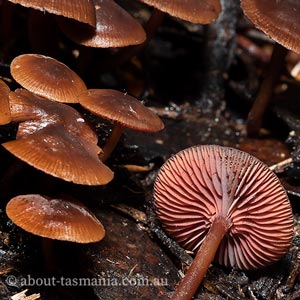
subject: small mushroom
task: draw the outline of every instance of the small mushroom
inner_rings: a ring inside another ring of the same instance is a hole
[[[292,0],[280,1],[256,0],[241,0],[241,6],[244,13],[256,27],[262,31],[272,39],[277,42],[274,46],[271,61],[265,78],[262,83],[254,103],[248,115],[247,124],[247,131],[249,135],[257,135],[261,126],[264,113],[269,103],[275,86],[280,78],[281,70],[284,64],[287,51],[287,48],[300,54],[300,2]]]
[[[221,5],[219,0],[171,0],[173,1],[167,0],[139,0],[173,16],[193,23],[208,24],[214,21],[218,16],[221,11]]]
[[[164,125],[158,116],[156,115],[135,98],[129,95],[114,90],[104,89],[91,89],[85,94],[79,95],[79,103],[94,114],[100,117],[113,121],[114,125],[111,135],[103,148],[103,152],[102,161],[105,161],[109,156],[117,144],[122,133],[125,128],[129,128],[140,131],[149,132],[156,132],[163,129]]]
[[[103,226],[101,223],[83,204],[78,201],[68,199],[54,198],[55,199],[35,194],[17,196],[11,199],[6,206],[6,212],[8,216],[16,225],[29,232],[37,235],[51,239],[75,242],[80,243],[86,243],[97,242],[103,239],[105,235],[105,231]]]
[[[241,6],[245,15],[249,18],[254,25],[278,43],[291,50],[300,53],[300,2],[292,0],[279,1],[259,0],[241,0]]]
[[[11,74],[16,81],[24,88],[42,97],[60,102],[72,103],[76,103],[79,94],[86,93],[87,89],[85,84],[78,75],[64,64],[50,57],[36,54],[24,54],[14,58],[11,64]]]
[[[10,90],[8,86],[1,80],[0,81],[0,105],[1,109],[0,116],[0,125],[2,125],[9,124],[11,121],[11,115],[9,101],[9,96]]]
[[[106,184],[113,179],[113,172],[98,159],[98,154],[101,150],[98,146],[81,137],[69,132],[60,124],[52,124],[31,134],[24,135],[16,140],[3,143],[3,147],[17,157],[32,166],[46,173],[64,180],[79,184],[92,185],[101,185]]]
[[[213,259],[219,263],[229,267],[235,267],[243,270],[260,268],[278,260],[289,248],[293,233],[293,216],[289,201],[284,189],[275,174],[263,163],[247,153],[231,148],[214,145],[204,145],[185,149],[169,159],[162,167],[156,179],[154,189],[154,200],[158,216],[164,228],[168,234],[186,248],[197,252],[194,260],[171,299],[176,300],[190,300],[196,291]]]
[[[44,99],[25,90],[19,89],[14,92],[9,93],[12,121],[15,122],[20,122],[16,140],[7,142],[2,144],[9,152],[36,168],[61,179],[79,184],[94,185],[99,185],[106,184],[113,179],[113,172],[99,160],[98,155],[102,150],[97,145],[97,136],[94,130],[89,126],[81,115],[74,109],[64,104],[51,101]]]
[[[124,47],[124,46],[140,44],[144,42],[146,38],[146,34],[142,27],[130,14],[112,0],[94,0],[96,15],[96,27],[95,29],[77,22],[63,18],[58,18],[57,20],[61,29],[70,39],[79,44],[90,47],[102,48],[113,47]]]
[[[92,143],[97,144],[98,140],[96,132],[89,125],[80,113],[79,113],[73,108],[65,104],[47,100],[23,89],[19,89],[9,93],[9,100],[11,109],[12,121],[20,123],[18,128],[17,137],[18,138],[25,135],[32,134],[39,130],[44,128],[49,125],[54,124],[58,124],[63,125],[66,130]]]
[[[49,0],[9,0],[10,2],[21,5],[25,7],[32,8],[44,12],[48,12],[52,14],[59,15],[76,20],[80,22],[86,23],[94,27],[95,27],[96,23],[95,11],[93,3],[93,0],[61,0],[57,1]]]
[[[13,198],[9,201],[6,207],[6,212],[9,218],[18,226],[24,230],[33,234],[43,237],[41,241],[42,250],[43,254],[44,266],[47,272],[57,272],[58,264],[57,258],[54,251],[54,241],[56,240],[80,243],[90,243],[97,242],[103,239],[105,235],[105,229],[99,220],[79,201],[68,197],[51,198],[37,194],[28,194],[26,195],[20,195]]]

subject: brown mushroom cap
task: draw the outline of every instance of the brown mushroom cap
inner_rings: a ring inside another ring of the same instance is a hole
[[[33,8],[42,11],[46,11],[53,14],[59,15],[76,20],[80,22],[86,23],[90,25],[95,27],[96,23],[95,12],[94,6],[92,0],[55,0],[57,1],[49,0],[9,0],[10,2],[21,5],[25,7]]]
[[[90,47],[104,48],[111,47],[124,47],[124,46],[140,44],[144,42],[147,37],[143,28],[131,15],[112,0],[94,0],[96,15],[96,28],[94,29],[77,22],[73,22],[64,18],[59,18],[58,22],[61,29],[70,39],[79,44]]]
[[[140,0],[140,1],[152,6],[173,16],[190,22],[204,24],[208,24],[215,20],[218,16],[221,11],[221,5],[219,0],[171,0],[173,1],[167,0]]]
[[[22,195],[12,198],[8,203],[6,207],[6,212],[8,216],[16,225],[29,232],[40,236],[52,239],[82,243],[87,243],[96,242],[102,240],[105,235],[105,231],[103,226],[97,218],[80,202],[61,199],[51,199],[35,194],[30,194],[28,195]]]
[[[9,101],[9,96],[10,90],[8,86],[1,80],[0,81],[0,105],[1,109],[0,116],[0,125],[4,125],[10,123],[11,121],[11,117]]]
[[[79,99],[79,103],[94,114],[103,118],[120,123],[125,127],[146,132],[155,132],[163,129],[164,126],[160,118],[135,98],[131,96],[115,90],[103,89],[91,89],[85,94],[80,95]]]
[[[60,102],[74,103],[78,102],[77,99],[78,95],[87,91],[86,85],[77,74],[62,63],[50,57],[36,54],[24,54],[14,58],[11,64],[11,74],[16,81],[24,88],[42,97]]]
[[[156,180],[154,190],[154,196],[157,213],[167,233],[185,247],[194,251],[198,249],[203,241],[214,219],[218,217],[224,217],[231,222],[231,226],[222,241],[215,257],[216,261],[227,266],[233,266],[242,269],[258,268],[278,260],[289,248],[293,232],[293,217],[290,204],[286,194],[277,177],[265,164],[247,153],[231,148],[213,145],[209,146],[197,146],[181,151],[166,162],[161,169]]]
[[[265,0],[241,0],[241,6],[245,14],[251,21],[258,28],[277,42],[285,47],[298,53],[300,53],[300,2],[296,0],[275,1]]]
[[[22,160],[34,167],[46,173],[59,178],[79,184],[90,185],[101,185],[106,184],[113,179],[113,172],[98,159],[99,147],[93,143],[91,143],[84,139],[69,132],[61,125],[50,125],[32,134],[23,136],[16,140],[3,143],[4,148]]]
[[[10,92],[9,96],[12,115],[12,121],[16,122],[20,122],[17,135],[18,138],[24,135],[31,134],[50,125],[59,124],[63,126],[67,131],[79,136],[92,143],[97,144],[98,140],[96,133],[86,122],[84,118],[73,108],[65,104],[46,100],[26,90],[18,89],[14,92]]]

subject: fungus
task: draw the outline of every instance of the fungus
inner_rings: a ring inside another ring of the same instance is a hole
[[[257,0],[241,0],[241,6],[245,15],[246,15],[255,26],[278,43],[295,52],[300,53],[300,5],[299,1],[291,0],[279,1]]]
[[[79,44],[90,47],[104,48],[111,47],[121,47],[139,44],[145,41],[146,37],[145,33],[142,27],[131,15],[112,0],[94,0],[96,15],[96,29],[92,28],[80,23],[63,18],[59,18],[58,21],[60,28],[70,39]]]
[[[66,130],[92,143],[97,144],[98,140],[96,133],[89,125],[80,113],[79,113],[73,108],[65,104],[52,101],[48,101],[24,89],[19,89],[9,93],[9,100],[11,108],[12,121],[20,123],[18,128],[17,137],[18,138],[24,135],[31,134],[51,124],[62,124]]]
[[[218,16],[221,11],[221,5],[219,0],[171,0],[173,1],[165,0],[139,0],[173,16],[193,23],[208,24],[215,20]]]
[[[9,0],[10,2],[21,5],[25,7],[31,8],[45,12],[45,11],[54,14],[59,15],[76,20],[80,22],[86,23],[94,27],[95,27],[96,23],[95,11],[93,3],[93,0],[62,0],[58,1],[40,0]]]
[[[13,198],[9,201],[6,207],[6,213],[13,223],[29,233],[43,237],[41,241],[42,250],[43,254],[44,266],[48,272],[56,272],[58,267],[58,262],[54,250],[54,241],[56,240],[80,243],[90,243],[97,242],[103,239],[105,235],[105,229],[99,220],[79,201],[69,197],[52,198],[36,194],[28,194],[26,195],[20,195]]]
[[[8,86],[1,80],[0,81],[0,105],[1,109],[0,118],[0,125],[10,124],[9,123],[11,122],[11,116],[9,102],[9,96],[10,90]]]
[[[274,47],[273,53],[267,74],[261,86],[256,99],[249,113],[247,123],[247,130],[249,135],[254,135],[258,133],[262,123],[262,118],[269,102],[275,85],[278,81],[280,77],[280,71],[283,65],[285,56],[287,52],[286,48],[296,52],[300,54],[300,33],[300,5],[299,1],[292,0],[282,1],[254,0],[241,0],[241,6],[244,13],[256,27],[262,31],[272,39],[277,42]]]
[[[102,161],[105,161],[109,156],[117,144],[122,133],[125,128],[130,128],[136,130],[147,132],[156,132],[163,129],[164,125],[158,116],[156,115],[135,98],[129,95],[114,90],[104,89],[91,89],[85,94],[79,95],[79,103],[94,114],[100,117],[113,121],[114,125],[111,135],[103,148],[103,152]]]
[[[154,200],[158,216],[167,233],[184,247],[197,253],[193,262],[179,285],[172,298],[174,300],[187,300],[192,298],[213,259],[219,263],[229,267],[236,267],[243,270],[259,268],[277,261],[289,248],[293,232],[293,217],[291,207],[287,196],[276,175],[263,163],[247,153],[231,148],[212,145],[197,146],[183,150],[168,160],[163,166],[158,174],[154,187]]]
[[[101,185],[106,184],[113,179],[113,172],[98,159],[98,154],[101,150],[98,146],[93,143],[89,142],[83,138],[67,131],[61,124],[52,124],[33,133],[22,136],[16,140],[3,143],[4,148],[20,159],[32,166],[46,173],[64,180],[79,184],[92,185]]]
[[[75,242],[80,243],[87,243],[96,242],[102,240],[105,235],[105,231],[103,226],[100,222],[83,204],[76,200],[56,198],[50,198],[36,194],[29,194],[27,195],[20,195],[13,198],[9,201],[6,207],[6,213],[13,223],[30,233],[51,239]]]
[[[64,104],[46,100],[26,90],[19,89],[14,92],[9,93],[11,112],[11,118],[13,122],[20,122],[16,140],[1,144],[11,153],[32,166],[46,173],[59,178],[79,184],[94,185],[101,185],[106,184],[113,179],[113,172],[99,160],[98,155],[102,150],[97,145],[97,136],[93,129],[89,126],[81,115],[74,109]]]
[[[16,81],[23,87],[32,92],[47,99],[54,100],[59,102],[76,103],[78,95],[86,92],[87,90],[86,85],[78,75],[64,64],[50,57],[36,54],[25,54],[15,57],[11,63],[11,74]]]

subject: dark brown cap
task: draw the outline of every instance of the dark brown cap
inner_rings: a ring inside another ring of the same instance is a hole
[[[6,207],[6,212],[9,218],[17,225],[23,229],[33,234],[52,239],[82,243],[88,243],[100,241],[105,237],[105,230],[103,226],[100,222],[83,204],[78,201],[73,201],[57,198],[59,199],[52,199],[36,194],[29,194],[27,195],[22,195],[12,198],[8,203]]]
[[[167,0],[140,0],[140,1],[152,6],[173,16],[190,22],[204,24],[208,24],[214,21],[218,16],[221,11],[221,5],[219,0],[171,0],[173,1]]]
[[[241,6],[245,14],[255,26],[277,42],[285,47],[298,53],[300,53],[300,1],[281,1],[259,0],[241,0]]]
[[[9,0],[10,2],[24,6],[29,8],[33,8],[45,12],[45,11],[54,14],[59,15],[76,20],[80,22],[86,23],[90,25],[95,27],[96,23],[95,12],[94,6],[92,0],[61,0],[57,1],[49,0]]]
[[[232,266],[241,269],[251,269],[261,267],[278,260],[288,249],[293,235],[293,216],[289,201],[284,189],[275,175],[265,164],[247,153],[231,148],[214,145],[207,146],[196,146],[182,151],[172,157],[163,165],[156,179],[154,190],[154,196],[157,213],[167,233],[185,247],[193,251],[197,250],[203,241],[214,219],[220,217],[224,218],[229,221],[231,225],[221,243],[215,257],[216,261],[227,266]]]
[[[85,46],[101,48],[114,47],[124,47],[124,46],[140,44],[145,41],[146,37],[145,31],[141,25],[126,11],[113,1],[109,0],[94,0],[96,15],[96,27],[95,29],[76,22],[63,18],[59,18],[58,22],[61,29],[70,39],[77,43]]]
[[[11,74],[16,81],[24,88],[42,97],[60,102],[74,103],[78,102],[77,98],[81,93],[85,93],[87,90],[86,85],[78,75],[64,64],[50,57],[36,54],[25,54],[15,57],[11,63]]]
[[[164,125],[158,116],[154,114],[151,110],[146,107],[139,101],[135,98],[127,94],[115,90],[103,89],[90,89],[87,94],[82,94],[79,98],[79,103],[94,114],[103,118],[120,123],[125,127],[146,132],[155,132],[163,129]]]
[[[0,116],[0,125],[2,125],[9,124],[11,121],[11,115],[9,101],[9,96],[10,90],[8,86],[1,80],[0,81],[0,105],[1,109]]]
[[[96,133],[87,123],[81,114],[79,113],[73,108],[65,104],[46,100],[24,89],[18,89],[14,92],[10,92],[9,96],[12,115],[12,121],[17,122],[21,122],[18,129],[17,138],[29,134],[31,134],[50,125],[62,125],[67,131],[83,138],[92,143],[97,144],[98,140]]]
[[[105,185],[113,179],[113,172],[98,159],[98,154],[101,149],[96,145],[76,135],[69,132],[61,125],[49,125],[33,134],[26,135],[16,140],[3,143],[4,148],[20,159],[34,167],[46,173],[59,178],[79,184],[90,185]]]

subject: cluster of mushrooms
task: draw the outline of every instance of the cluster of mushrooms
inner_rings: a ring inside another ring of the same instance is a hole
[[[197,146],[182,151],[168,160],[161,169],[155,182],[154,199],[158,216],[166,232],[184,247],[197,253],[194,261],[172,297],[173,300],[190,300],[195,293],[210,263],[214,260],[221,264],[246,270],[262,267],[278,260],[287,250],[291,242],[293,230],[293,216],[288,198],[277,177],[259,160],[239,150],[218,146]],[[0,123],[18,122],[19,126],[16,140],[2,144],[8,151],[29,164],[52,175],[75,183],[89,185],[102,185],[112,180],[114,174],[104,163],[113,150],[124,127],[151,132],[161,130],[163,125],[160,119],[134,98],[113,90],[88,90],[82,80],[63,64],[51,58],[38,55],[21,55],[11,63],[11,75],[23,88],[12,92],[4,83],[0,82],[1,106],[3,110]],[[48,1],[8,0],[14,3],[64,17],[56,19],[60,28],[72,41],[90,47],[117,47],[141,44],[146,40],[145,30],[128,13],[113,1],[109,0]],[[49,236],[40,224],[46,223],[52,229],[51,238],[75,241],[83,243],[102,240],[105,228],[78,200],[62,199],[51,199],[38,195],[21,195],[10,200],[7,206],[7,215],[18,225],[28,231],[43,236]],[[241,0],[241,7],[246,16],[261,30],[284,47],[299,53],[299,33],[300,5],[297,1]],[[206,24],[216,20],[221,11],[220,0],[140,0],[145,3],[155,7],[153,14],[158,10],[190,22]],[[113,132],[102,150],[97,145],[97,137],[94,131],[77,111],[65,104],[59,102],[78,103],[96,115],[114,122]],[[248,118],[248,132],[257,132],[276,79],[273,68],[264,82]],[[35,218],[36,213],[42,217],[38,223]],[[67,215],[68,222],[62,221],[62,215]],[[53,211],[59,212],[53,219]]]
[[[1,124],[6,124],[11,122],[18,123],[18,129],[15,140],[9,141],[2,144],[4,148],[24,162],[48,174],[76,184],[89,185],[105,185],[113,179],[114,174],[112,170],[104,164],[116,145],[124,128],[130,128],[147,132],[155,132],[163,129],[164,125],[158,117],[138,100],[131,96],[114,90],[88,89],[79,76],[65,65],[52,58],[35,54],[25,54],[15,58],[11,64],[11,73],[13,77],[23,88],[10,91],[9,87],[1,80],[0,85],[0,98],[2,103]],[[13,222],[31,233],[54,239],[74,241],[85,243],[99,241],[104,237],[104,228],[94,215],[78,201],[73,199],[53,199],[39,195],[20,195],[10,200],[7,206],[7,214]],[[79,103],[85,108],[98,116],[112,121],[114,125],[111,134],[102,150],[97,144],[98,138],[95,131],[86,121],[83,116],[70,106],[61,102],[72,103]]]

